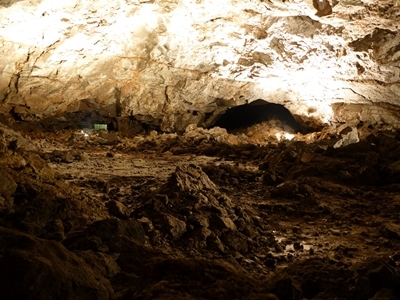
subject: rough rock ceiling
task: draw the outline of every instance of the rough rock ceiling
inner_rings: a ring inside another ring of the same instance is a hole
[[[75,112],[96,111],[105,117],[133,117],[158,124],[163,131],[183,130],[188,124],[208,125],[227,108],[260,99],[283,105],[299,120],[323,124],[366,121],[373,124],[389,123],[399,127],[400,71],[400,3],[396,0],[312,1],[200,0],[142,1],[136,0],[83,0],[56,1],[50,0],[0,0],[0,113],[13,115],[23,120],[40,120]]]

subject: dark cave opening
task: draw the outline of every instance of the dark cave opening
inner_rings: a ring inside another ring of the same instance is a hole
[[[300,124],[295,119],[288,109],[282,105],[268,102],[262,99],[258,99],[250,103],[237,106],[227,110],[217,118],[213,125],[224,128],[228,131],[232,131],[240,129],[244,129],[253,125],[268,121],[275,119],[280,120],[283,124],[291,127],[296,132],[300,132],[302,128]]]

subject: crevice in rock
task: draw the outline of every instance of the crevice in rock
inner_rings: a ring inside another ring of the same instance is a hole
[[[121,98],[121,90],[119,88],[115,88],[115,93],[116,105],[115,103],[116,109],[116,116],[119,117],[121,116],[122,109]]]
[[[14,93],[18,93],[18,84],[20,77],[20,71],[17,73],[12,75],[11,80],[10,78],[9,87],[8,85],[10,92],[7,94]]]

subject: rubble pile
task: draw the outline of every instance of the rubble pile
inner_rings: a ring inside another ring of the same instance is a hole
[[[0,291],[5,299],[84,299],[176,299],[395,299],[400,297],[400,230],[399,219],[400,197],[400,133],[390,129],[344,128],[332,129],[280,141],[270,135],[263,144],[249,140],[246,132],[233,134],[221,129],[189,128],[183,135],[152,132],[131,139],[119,137],[118,132],[91,132],[87,135],[73,131],[43,134],[35,133],[22,135],[2,125],[0,129],[0,279]],[[106,135],[116,142],[103,142]]]

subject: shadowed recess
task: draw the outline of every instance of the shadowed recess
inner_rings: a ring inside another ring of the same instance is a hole
[[[287,108],[279,104],[269,103],[261,99],[259,99],[250,103],[230,108],[216,120],[214,125],[229,130],[242,129],[257,124],[274,119],[280,120],[285,125],[292,127],[296,131],[300,131],[300,126]]]

